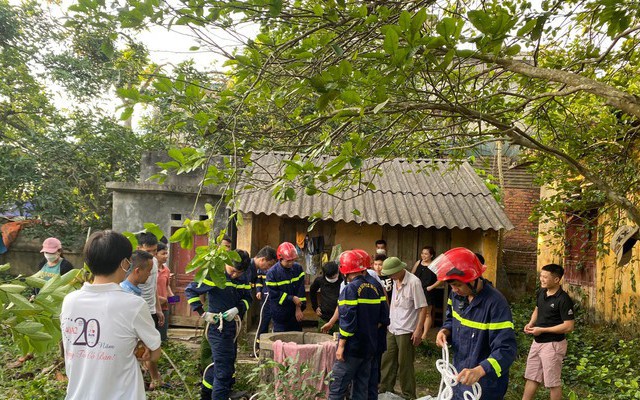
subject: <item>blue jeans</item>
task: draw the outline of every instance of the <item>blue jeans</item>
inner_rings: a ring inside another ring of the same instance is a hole
[[[373,357],[361,358],[345,355],[345,361],[336,361],[333,366],[331,382],[329,388],[329,395],[328,400],[344,400],[350,385],[353,381],[351,400],[367,400],[368,396],[368,389],[371,372],[371,366]]]

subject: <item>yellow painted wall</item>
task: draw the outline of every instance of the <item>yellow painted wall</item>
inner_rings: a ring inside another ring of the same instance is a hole
[[[636,331],[640,326],[640,287],[637,282],[640,277],[640,243],[634,247],[632,261],[624,267],[617,266],[617,261],[612,249],[606,254],[597,256],[595,282],[593,286],[580,286],[563,283],[563,287],[571,294],[573,298],[589,310],[588,317],[594,322],[618,323],[623,328]],[[545,234],[554,224],[540,224],[538,240],[538,249],[539,253],[537,266],[539,272],[545,264],[552,263],[563,264],[563,257],[564,245],[562,239],[555,239]],[[548,196],[554,193],[552,189],[542,188],[540,196]],[[607,228],[604,239],[604,243],[610,243],[612,232]],[[601,217],[597,224],[605,227],[607,223],[606,217]]]
[[[461,229],[453,229],[451,232],[451,248],[464,247],[476,252],[481,253],[485,259],[485,265],[488,267],[483,276],[487,279],[493,282],[497,282],[497,236],[497,232],[493,231],[488,231],[484,232],[479,230]]]
[[[340,222],[336,223],[335,244],[341,244],[343,251],[358,248],[363,249],[371,254],[375,253],[375,241],[382,238],[382,226]]]
[[[276,249],[280,242],[280,218],[273,215],[267,216],[263,214],[258,215],[250,214],[242,214],[243,219],[243,223],[237,227],[237,248],[249,251],[252,256],[264,246],[268,245]]]

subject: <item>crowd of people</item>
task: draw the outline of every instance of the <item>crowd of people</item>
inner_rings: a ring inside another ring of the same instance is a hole
[[[432,247],[423,247],[420,259],[411,267],[396,257],[387,257],[385,240],[378,240],[374,256],[361,249],[348,250],[322,266],[322,274],[311,282],[308,300],[305,288],[305,275],[294,244],[285,241],[275,249],[265,245],[253,258],[245,250],[236,250],[240,259],[225,267],[225,286],[217,285],[207,279],[189,284],[184,291],[188,304],[207,324],[205,344],[211,355],[202,382],[201,399],[226,400],[232,398],[237,354],[238,323],[256,300],[261,311],[256,341],[258,352],[260,335],[270,330],[274,332],[301,331],[307,302],[318,316],[318,331],[336,334],[337,342],[328,398],[334,400],[349,398],[353,400],[377,399],[380,393],[397,391],[405,399],[416,399],[415,350],[434,326],[434,305],[446,283],[450,289],[444,319],[436,334],[435,343],[442,348],[450,346],[456,371],[453,399],[462,399],[479,384],[483,399],[503,399],[507,390],[510,367],[516,356],[515,328],[507,299],[483,276],[486,267],[481,256],[465,248],[454,248],[437,257]],[[127,238],[111,230],[93,233],[85,245],[84,258],[95,279],[64,298],[60,319],[68,384],[67,399],[145,399],[143,368],[151,377],[149,390],[166,386],[157,368],[161,342],[167,338],[168,300],[172,295],[167,265],[167,247],[152,234],[138,234],[138,248],[134,250]],[[523,332],[535,336],[527,361],[523,400],[533,399],[540,384],[550,389],[551,400],[562,398],[561,369],[567,345],[565,335],[573,329],[573,303],[560,284],[564,272],[561,266],[551,264],[542,268],[536,306]],[[49,238],[43,247],[46,262],[41,275],[62,273],[61,244]],[[231,248],[231,241],[227,239],[225,245]]]

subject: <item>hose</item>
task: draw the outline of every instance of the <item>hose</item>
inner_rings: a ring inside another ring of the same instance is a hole
[[[178,368],[168,355],[164,350],[161,350],[162,353],[166,358],[172,366],[178,375],[187,391],[189,396],[189,398],[193,398],[192,394],[186,382],[184,377]]]
[[[253,354],[256,359],[259,359],[257,350],[257,346],[259,335],[260,329],[262,324],[263,314],[264,308],[266,304],[268,299],[269,293],[267,292],[260,310],[259,318],[259,322],[258,329],[255,336],[253,346]]]

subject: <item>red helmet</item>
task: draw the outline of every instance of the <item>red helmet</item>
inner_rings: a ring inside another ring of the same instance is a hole
[[[372,267],[372,263],[370,255],[364,250],[360,249],[351,250],[361,256],[363,261],[363,265],[366,269],[370,269]]]
[[[484,266],[473,252],[465,248],[460,247],[449,250],[435,259],[429,268],[437,271],[437,280],[442,281],[457,280],[466,283],[472,282],[480,277],[487,268]]]
[[[289,261],[298,259],[298,254],[293,244],[289,242],[282,242],[278,247],[276,252],[278,260],[285,260]]]
[[[342,274],[346,275],[350,273],[354,273],[361,272],[367,270],[363,264],[363,260],[360,254],[353,250],[345,251],[346,252],[341,253],[339,260],[340,265],[339,269]]]

